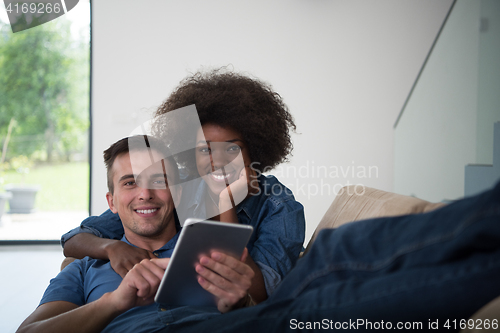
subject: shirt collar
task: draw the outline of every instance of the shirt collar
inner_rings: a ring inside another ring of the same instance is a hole
[[[206,184],[201,178],[197,178],[190,181],[190,183],[184,186],[183,190],[183,194],[180,205],[182,206],[181,210],[187,212],[192,212],[197,213],[201,209],[205,210],[205,201],[203,200],[203,196],[206,190]],[[194,191],[194,195],[190,194]],[[184,200],[188,200],[187,204]],[[199,216],[195,214],[194,216]]]
[[[180,229],[165,245],[158,249],[153,252],[162,251],[170,250],[174,248],[177,242],[180,233]],[[137,247],[137,246],[131,243],[126,239],[125,235],[124,234],[121,240],[122,241],[132,246]]]

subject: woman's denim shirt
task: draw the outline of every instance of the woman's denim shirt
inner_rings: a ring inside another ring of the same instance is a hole
[[[259,179],[259,193],[247,198],[236,207],[239,223],[253,226],[254,230],[247,247],[251,257],[260,268],[263,275],[268,295],[272,293],[285,275],[289,272],[296,262],[302,249],[305,235],[305,224],[304,209],[302,205],[294,199],[292,192],[274,177],[261,175]],[[71,237],[82,232],[91,233],[100,237],[115,239],[121,239],[124,232],[119,216],[108,210],[99,216],[92,216],[84,220],[80,226],[63,235],[61,239],[62,246]],[[208,187],[200,177],[198,182],[190,182],[189,186],[196,187],[196,194],[191,199],[184,196],[189,191],[184,191],[179,208],[188,212],[188,216],[196,218],[204,218],[206,209],[203,197]]]

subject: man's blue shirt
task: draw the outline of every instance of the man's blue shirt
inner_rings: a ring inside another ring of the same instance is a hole
[[[66,301],[81,306],[96,300],[106,293],[117,289],[122,279],[112,268],[109,261],[94,259],[87,257],[81,260],[77,260],[70,264],[51,281],[42,298],[40,305],[53,301]],[[147,306],[136,307],[115,318],[106,328],[103,332],[154,332],[162,329],[167,325],[174,322],[179,323],[186,321],[193,322],[210,318],[219,314],[217,307],[199,307],[185,306],[175,307],[154,303]],[[154,252],[158,258],[167,258],[171,256],[178,239],[179,232],[166,244]],[[122,241],[130,244],[123,235]]]

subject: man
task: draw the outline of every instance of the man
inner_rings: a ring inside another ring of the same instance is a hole
[[[178,180],[178,171],[172,158],[165,158],[165,152],[157,148],[163,145],[149,136],[137,136],[120,140],[103,153],[108,172],[108,183],[109,191],[106,196],[111,212],[119,214],[125,233],[122,241],[150,252],[163,259],[145,259],[131,269],[123,279],[111,267],[109,262],[87,257],[70,264],[49,285],[38,308],[20,325],[19,332],[84,332],[113,331],[150,332],[161,329],[171,322],[196,321],[203,320],[245,305],[248,300],[248,292],[254,272],[244,261],[247,252],[243,253],[242,261],[217,252],[212,253],[210,257],[202,257],[196,266],[199,284],[218,298],[217,308],[205,308],[187,307],[167,308],[152,302],[178,237],[178,229],[175,219],[174,201],[180,199],[180,191],[170,191],[167,183]]]

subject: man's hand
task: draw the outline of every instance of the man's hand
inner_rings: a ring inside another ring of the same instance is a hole
[[[251,282],[254,275],[253,270],[245,262],[249,250],[245,249],[240,261],[232,257],[219,252],[213,252],[210,257],[204,256],[200,258],[199,262],[196,266],[196,270],[199,275],[198,281],[203,288],[213,294],[218,298],[217,308],[222,313],[244,306],[248,299],[248,291],[251,286]]]
[[[123,278],[125,278],[126,274],[137,264],[146,259],[151,259],[156,258],[153,253],[143,249],[136,247],[130,245],[124,242],[120,241],[114,241],[105,246],[105,250],[110,261],[111,266],[114,270],[117,273]]]
[[[146,305],[153,303],[155,295],[164,274],[165,270],[171,258],[164,258],[162,259],[145,259],[136,265],[128,272],[119,286],[116,290],[110,293],[110,300],[113,307],[118,311],[123,312],[134,307]]]

